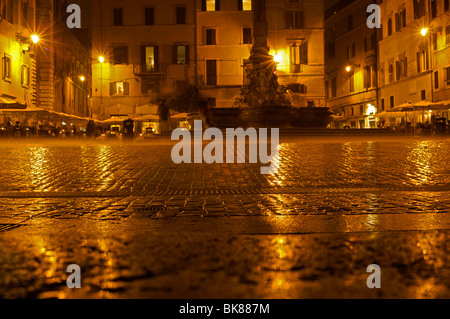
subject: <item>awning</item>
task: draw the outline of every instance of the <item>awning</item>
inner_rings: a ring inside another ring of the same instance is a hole
[[[22,104],[13,99],[8,98],[4,96],[0,96],[0,109],[25,109],[27,108],[27,104]]]
[[[176,113],[178,114],[171,115],[171,119],[185,119],[189,118],[189,114],[187,113]]]
[[[133,118],[134,121],[159,121],[159,116],[151,114],[147,114],[139,117]]]

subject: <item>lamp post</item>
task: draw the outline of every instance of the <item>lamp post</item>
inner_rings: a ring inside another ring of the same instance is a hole
[[[101,91],[100,102],[100,113],[102,117],[103,115],[103,101],[102,97],[103,85],[103,64],[105,60],[106,59],[102,56],[99,56],[98,60],[99,60],[101,68],[101,80],[100,87]]]
[[[433,62],[433,55],[430,36],[429,38],[428,36],[430,33],[430,29],[427,27],[423,27],[420,31],[420,33],[422,37],[427,37],[427,40],[428,41],[427,50],[429,50],[430,63],[431,69],[430,82],[431,102],[432,104],[433,102],[434,97],[433,86],[433,69],[434,71]],[[422,121],[425,122],[424,115],[424,107],[422,107]]]

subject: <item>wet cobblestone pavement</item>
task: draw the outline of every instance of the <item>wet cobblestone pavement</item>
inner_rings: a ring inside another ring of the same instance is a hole
[[[450,298],[450,292],[450,139],[398,137],[327,138],[291,137],[281,140],[279,170],[275,175],[260,175],[260,164],[173,164],[170,156],[172,145],[170,141],[158,140],[152,143],[127,145],[75,142],[62,145],[39,142],[3,143],[0,147],[0,297],[9,298],[351,298]],[[66,266],[74,263],[80,265],[82,272],[82,289],[69,289],[66,285]],[[382,271],[382,289],[368,289],[366,267],[371,264],[379,264]]]

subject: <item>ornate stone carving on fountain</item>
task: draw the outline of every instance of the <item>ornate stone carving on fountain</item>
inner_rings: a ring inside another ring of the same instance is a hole
[[[324,127],[331,122],[331,113],[327,107],[321,108],[313,107],[313,103],[308,102],[309,107],[297,108],[292,106],[290,97],[285,87],[278,83],[277,68],[272,56],[269,53],[269,48],[267,43],[266,0],[252,0],[253,16],[253,43],[250,58],[244,62],[244,73],[245,77],[244,84],[238,93],[235,98],[235,105],[239,110],[239,121],[241,125],[248,127]]]

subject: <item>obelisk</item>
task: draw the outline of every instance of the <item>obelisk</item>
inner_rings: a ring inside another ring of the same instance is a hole
[[[253,20],[253,40],[251,54],[249,59],[251,63],[255,64],[264,63],[268,63],[273,62],[273,57],[269,53],[270,48],[267,43],[268,29],[267,25],[266,12],[266,0],[252,0]]]

